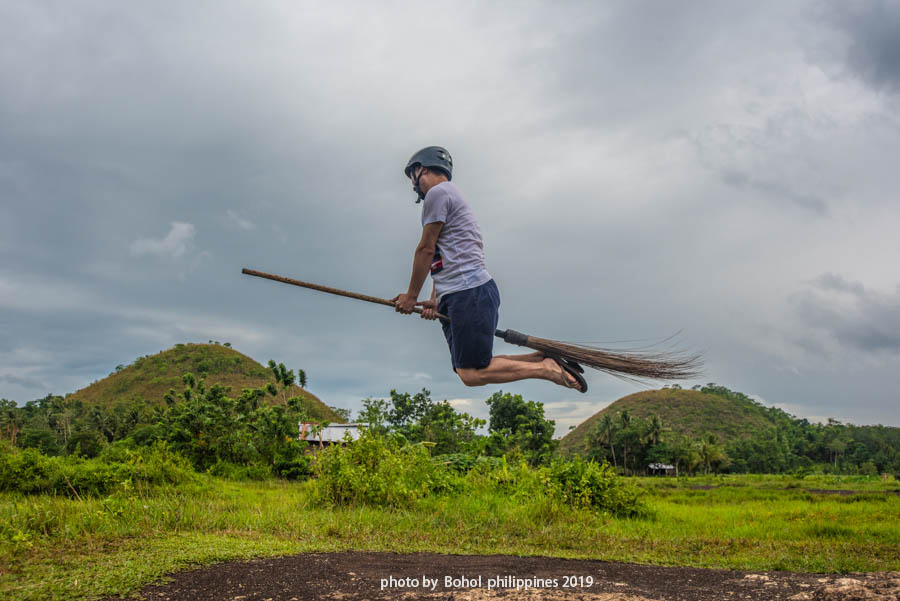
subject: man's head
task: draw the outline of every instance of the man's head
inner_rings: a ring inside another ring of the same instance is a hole
[[[452,158],[447,150],[438,146],[432,146],[423,149],[414,154],[407,163],[404,173],[412,181],[413,189],[417,194],[417,203],[421,201],[432,187],[444,181],[452,180]]]

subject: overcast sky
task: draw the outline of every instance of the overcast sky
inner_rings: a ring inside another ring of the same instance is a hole
[[[439,326],[388,309],[240,275],[242,266],[388,298],[407,288],[422,210],[401,171],[410,155],[424,145],[445,145],[454,156],[454,177],[482,224],[487,265],[502,293],[500,326],[559,340],[643,345],[681,330],[680,347],[705,352],[705,377],[681,385],[716,382],[802,417],[900,426],[900,160],[900,2],[887,2],[159,2],[0,0],[0,396],[20,402],[74,391],[110,373],[115,366],[184,342],[226,341],[263,364],[270,359],[307,370],[310,390],[329,404],[358,410],[361,399],[426,388],[472,414],[486,416],[485,399],[501,387],[466,388],[455,376]],[[501,388],[543,403],[559,434],[637,387],[593,371],[586,396],[539,380],[509,384]],[[498,341],[495,353],[517,350]]]

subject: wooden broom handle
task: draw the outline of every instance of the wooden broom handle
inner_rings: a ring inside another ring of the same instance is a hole
[[[244,274],[272,280],[336,295],[388,306],[395,307],[394,303],[387,299],[351,292],[285,277],[254,270],[243,268],[242,273]],[[437,317],[442,320],[449,321],[447,316],[437,313]],[[424,311],[418,307],[414,307],[413,312],[421,314]]]

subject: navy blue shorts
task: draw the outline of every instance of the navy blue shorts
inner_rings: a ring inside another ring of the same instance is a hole
[[[498,288],[492,279],[484,284],[475,288],[460,291],[441,296],[438,308],[439,312],[451,318],[449,323],[442,321],[443,332],[449,345],[453,369],[462,368],[483,368],[488,366],[492,358],[494,334],[498,324],[500,299]]]

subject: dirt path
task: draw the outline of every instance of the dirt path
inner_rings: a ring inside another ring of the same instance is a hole
[[[760,573],[705,569],[661,567],[598,561],[533,557],[418,554],[401,555],[388,553],[351,552],[324,554],[303,554],[285,557],[223,563],[171,575],[173,582],[146,587],[140,592],[145,599],[155,601],[209,601],[426,600],[478,601],[498,599],[513,601],[563,600],[596,601],[693,601],[738,600],[848,601],[852,600],[893,601],[900,599],[900,573],[832,576],[778,572]],[[423,585],[423,575],[436,584]],[[495,578],[513,579],[496,583]],[[522,586],[530,578],[530,588]]]

